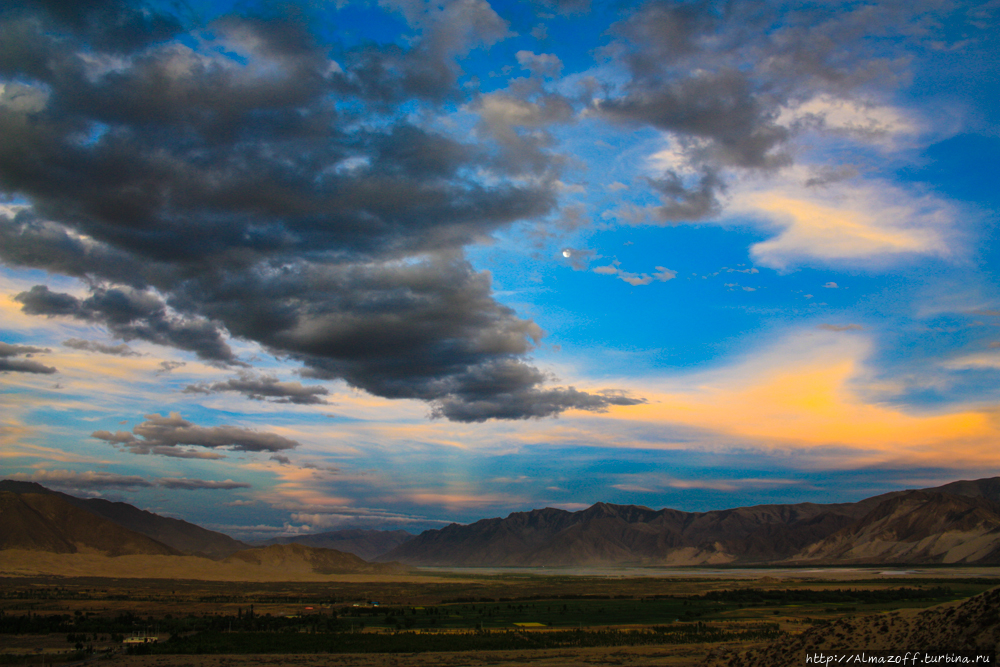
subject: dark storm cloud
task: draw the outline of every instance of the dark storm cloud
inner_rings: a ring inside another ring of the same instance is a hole
[[[443,417],[451,420],[465,422],[482,422],[492,418],[515,419],[541,418],[557,415],[568,408],[604,413],[612,405],[626,406],[646,403],[644,399],[631,398],[623,394],[608,392],[593,394],[579,391],[573,388],[542,388],[532,387],[528,389],[518,388],[508,393],[483,392],[478,396],[472,392],[465,392],[438,402],[432,414],[436,417]]]
[[[143,8],[135,7],[118,0],[76,0],[69,2],[62,0],[21,0],[0,13],[0,16],[17,17],[45,16],[55,26],[70,30],[84,37],[89,43],[102,50],[119,53],[133,51],[154,42],[172,37],[182,29],[176,18]]]
[[[130,357],[141,356],[141,354],[132,350],[127,344],[111,345],[107,345],[94,341],[90,341],[74,338],[62,342],[64,346],[79,350],[88,351],[117,356]]]
[[[699,161],[743,168],[774,168],[788,163],[790,159],[786,153],[777,150],[789,136],[789,130],[774,123],[779,110],[754,90],[747,74],[740,71],[726,70],[718,73],[700,73],[681,80],[642,85],[623,98],[602,101],[597,108],[602,114],[614,120],[648,124],[660,129],[707,141],[689,150]]]
[[[95,288],[88,299],[79,299],[69,294],[53,292],[43,285],[35,285],[31,290],[17,294],[14,299],[23,304],[22,310],[30,315],[68,316],[85,321],[102,323],[114,335],[125,340],[139,339],[194,352],[202,359],[225,364],[243,364],[236,359],[216,325],[204,319],[187,319],[168,314],[166,303],[157,295],[148,291],[139,291],[127,287],[107,289]]]
[[[203,383],[186,387],[183,393],[206,393],[233,392],[240,393],[254,400],[266,400],[277,403],[290,403],[304,405],[326,404],[322,396],[328,395],[328,390],[320,386],[307,386],[297,382],[283,382],[272,376],[245,372],[234,378],[209,384]]]
[[[0,214],[0,259],[9,264],[77,277],[91,289],[84,299],[39,285],[16,296],[26,313],[101,323],[115,337],[173,346],[219,364],[240,365],[226,342],[226,336],[257,342],[276,355],[301,361],[306,377],[339,378],[382,397],[428,400],[435,414],[457,419],[515,418],[607,407],[607,397],[542,386],[547,379],[521,360],[541,338],[541,329],[493,300],[488,274],[475,272],[462,256],[462,248],[516,222],[544,218],[555,209],[561,159],[549,153],[545,124],[567,120],[573,109],[559,96],[536,95],[533,101],[494,98],[474,143],[439,131],[395,107],[404,103],[432,113],[442,99],[487,108],[456,86],[460,57],[508,37],[510,27],[482,0],[431,3],[397,0],[379,5],[404,16],[411,33],[395,45],[320,45],[301,11],[266,19],[229,15],[206,26],[188,25],[181,40],[179,24],[137,4],[93,0],[74,13],[37,2],[0,14],[0,81],[9,84],[0,103],[0,190],[30,202],[30,207]],[[233,380],[232,391],[309,403],[321,394],[305,387],[298,393],[269,382]],[[132,438],[119,444],[173,456],[219,456]],[[475,411],[460,409],[465,400],[477,401]],[[522,384],[501,389],[511,376]]]
[[[232,426],[200,427],[184,419],[176,412],[166,417],[156,414],[145,415],[146,421],[133,427],[132,432],[120,431],[113,433],[106,431],[96,431],[90,436],[119,446],[135,454],[154,454],[180,458],[222,458],[222,455],[198,450],[177,449],[182,446],[194,446],[212,449],[224,449],[234,451],[257,452],[267,451],[274,452],[295,448],[300,443],[274,434]]]
[[[52,374],[57,372],[56,368],[47,366],[31,359],[20,359],[14,358],[22,355],[29,356],[39,353],[47,353],[52,350],[32,346],[16,345],[0,342],[0,372],[19,372],[39,374]]]

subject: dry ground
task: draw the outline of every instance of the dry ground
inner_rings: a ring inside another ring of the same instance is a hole
[[[347,667],[522,667],[587,667],[618,665],[633,667],[695,667],[703,662],[707,653],[716,646],[687,646],[606,647],[581,649],[561,649],[522,651],[495,651],[405,654],[349,654],[327,655],[198,656],[121,656],[105,664],[133,667],[275,667],[285,665],[300,667],[327,667],[333,665]]]

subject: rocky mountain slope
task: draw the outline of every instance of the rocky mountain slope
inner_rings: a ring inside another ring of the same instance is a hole
[[[969,497],[934,491],[912,491],[885,501],[858,521],[803,549],[792,560],[814,560],[843,562],[914,563],[963,563],[1000,564],[1000,508],[982,496]]]
[[[181,555],[180,551],[71,504],[58,495],[42,493],[13,493],[0,491],[0,549],[18,549],[59,553],[95,553],[107,556],[136,555]]]
[[[122,527],[148,537],[183,553],[219,559],[250,546],[228,536],[182,520],[165,517],[139,509],[129,504],[101,499],[83,499],[54,491],[36,483],[5,480],[0,482],[0,492],[8,492],[16,494],[39,494],[50,495],[89,513],[108,520]]]
[[[809,563],[832,563],[846,560],[857,563],[995,563],[1000,552],[1000,478],[956,482],[934,489],[888,493],[853,503],[768,505],[707,512],[693,512],[599,503],[579,513],[550,508],[427,531],[380,557],[415,565],[462,566],[680,565],[714,565],[792,562]]]
[[[833,651],[890,651],[901,656],[908,651],[963,652],[1000,655],[1000,588],[995,588],[958,604],[952,603],[920,611],[913,610],[847,618],[812,628],[802,634],[786,637],[766,647],[743,652],[717,653],[707,658],[702,667],[799,667],[806,664],[806,656]],[[923,664],[947,664],[942,661]]]

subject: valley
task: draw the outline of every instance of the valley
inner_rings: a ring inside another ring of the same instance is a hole
[[[913,637],[948,642],[956,648],[993,647],[1000,636],[1000,616],[991,612],[1000,588],[1000,478],[888,494],[842,505],[774,505],[695,513],[599,503],[577,513],[550,508],[410,535],[401,531],[338,531],[253,545],[178,519],[168,519],[123,503],[75,498],[34,484],[0,483],[0,664],[58,664],[90,659],[125,665],[249,667],[270,664],[318,665],[334,654],[343,665],[532,664],[568,665],[615,664],[731,667],[777,664],[773,647],[847,646],[845,636],[863,637],[864,646],[904,646]],[[124,637],[155,637],[157,642],[125,648]]]

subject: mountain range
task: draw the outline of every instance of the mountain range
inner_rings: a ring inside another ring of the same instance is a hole
[[[546,508],[432,530],[413,536],[403,531],[339,531],[272,540],[270,545],[255,548],[218,532],[104,499],[81,499],[28,482],[0,481],[0,550],[62,554],[197,556],[226,564],[319,573],[397,571],[398,563],[420,566],[598,566],[639,565],[658,566],[795,564],[1000,564],[1000,477],[951,483],[935,488],[887,493],[853,503],[765,505],[701,512],[599,503],[579,512]]]
[[[442,529],[427,531],[382,555],[381,559],[426,566],[596,566],[629,564],[666,566],[744,564],[898,563],[917,564],[942,563],[1000,564],[1000,478],[956,482],[932,489],[892,492],[853,503],[768,505],[704,512],[693,512],[601,503],[576,513],[553,508],[514,513],[505,518],[486,519],[467,525],[452,524]]]
[[[336,574],[387,574],[404,570],[398,563],[370,563],[353,554],[331,549],[295,544],[253,547],[230,537],[181,520],[161,516],[124,503],[95,499],[80,499],[33,483],[5,480],[0,484],[0,567],[13,572],[65,572],[67,568],[88,570],[96,575],[114,571],[116,576],[172,576],[167,572],[186,578],[224,579],[228,574],[249,580]],[[50,555],[82,556],[84,561],[53,560]],[[118,567],[108,567],[108,559],[119,561]]]

